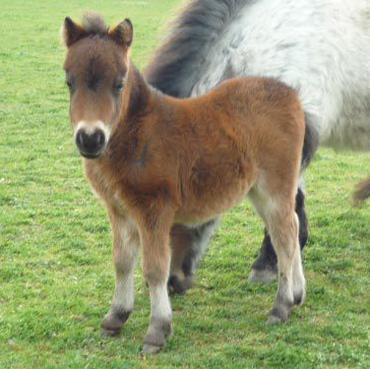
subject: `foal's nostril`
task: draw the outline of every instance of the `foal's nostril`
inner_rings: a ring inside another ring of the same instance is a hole
[[[101,148],[105,143],[105,136],[103,131],[99,130],[97,130],[93,135],[93,137],[96,141],[97,146]]]
[[[81,130],[77,132],[76,137],[76,143],[78,147],[83,147],[84,137],[82,136],[87,135],[82,131]]]
[[[103,131],[99,129],[95,130],[92,134],[87,134],[82,128],[77,132],[75,140],[78,147],[82,155],[89,157],[91,156],[93,157],[99,155],[101,150],[105,144],[105,135]]]

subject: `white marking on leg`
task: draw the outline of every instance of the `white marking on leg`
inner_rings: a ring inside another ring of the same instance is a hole
[[[112,302],[112,308],[127,311],[132,311],[134,304],[134,271],[136,256],[139,245],[139,239],[138,234],[133,225],[126,221],[120,221],[116,226],[118,229],[117,242],[121,242],[121,248],[115,256],[116,278],[116,282],[114,294]]]
[[[284,210],[284,204],[280,204],[280,210],[277,206],[275,209],[270,208],[271,212],[268,218],[268,228],[276,254],[277,254],[279,275],[278,290],[274,306],[277,307],[283,305],[286,309],[287,314],[290,308],[293,304],[294,300],[293,287],[293,265],[295,260],[298,260],[296,255],[299,253],[298,230],[298,218],[294,211],[294,206],[292,209],[286,208]],[[287,316],[282,318],[286,320]]]
[[[150,297],[151,305],[151,318],[157,320],[169,322],[171,321],[172,311],[167,288],[167,283],[161,283],[163,284],[158,284],[154,286],[149,286]]]
[[[299,240],[297,240],[297,242],[298,246],[296,250],[295,255],[293,262],[293,293],[295,300],[299,297],[300,297],[300,303],[303,303],[305,296],[306,283],[303,271],[303,267],[301,257],[301,253],[299,245]]]
[[[132,311],[134,304],[134,267],[133,267],[122,274],[116,274],[116,278],[115,289],[113,298],[112,303],[112,308],[125,311]]]

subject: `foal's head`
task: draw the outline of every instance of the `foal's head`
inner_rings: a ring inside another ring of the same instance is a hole
[[[129,61],[129,48],[131,44],[133,35],[133,27],[128,18],[110,30],[99,15],[84,15],[82,25],[75,24],[68,16],[65,20],[62,28],[64,40],[67,50],[64,66],[66,77],[66,83],[70,91],[70,117],[74,132],[74,136],[78,149],[83,156],[89,158],[96,158],[102,154],[107,144],[112,131],[118,123],[125,89],[125,83],[128,75]]]

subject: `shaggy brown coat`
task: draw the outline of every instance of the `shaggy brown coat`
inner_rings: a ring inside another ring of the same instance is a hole
[[[132,40],[132,24],[127,19],[109,31],[100,18],[89,16],[81,27],[67,18],[64,24],[64,38],[68,48],[64,66],[71,93],[70,118],[75,131],[76,144],[85,158],[85,172],[92,186],[106,204],[114,236],[113,256],[116,269],[116,288],[111,309],[103,320],[102,327],[106,332],[117,333],[133,308],[133,266],[137,247],[142,246],[144,275],[148,283],[151,300],[151,318],[144,349],[151,352],[160,348],[171,331],[171,311],[166,288],[171,259],[170,244],[175,241],[173,260],[181,251],[181,237],[171,230],[178,224],[189,226],[204,223],[237,204],[248,195],[264,221],[272,237],[278,257],[280,279],[276,301],[270,314],[269,323],[287,319],[291,307],[303,301],[305,286],[298,243],[298,222],[294,209],[305,127],[303,113],[296,92],[284,84],[272,79],[260,77],[245,77],[226,81],[205,95],[197,98],[178,99],[163,95],[149,86],[129,58],[129,50]]]

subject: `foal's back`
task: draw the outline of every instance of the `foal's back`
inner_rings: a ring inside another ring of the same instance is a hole
[[[237,148],[243,150],[246,139],[250,148],[262,144],[261,139],[273,146],[274,150],[287,139],[295,141],[300,149],[300,141],[304,132],[303,114],[297,93],[287,85],[274,79],[262,77],[238,77],[226,81],[216,87],[206,94],[196,98],[176,100],[186,114],[186,119],[180,129],[188,130],[186,126],[190,124],[197,129],[198,137],[204,142],[210,142],[213,138],[218,140],[212,144],[220,144],[224,140],[230,140],[237,144]],[[273,140],[278,142],[269,142],[270,135]],[[295,142],[289,142],[293,147]],[[215,128],[215,132],[210,131]]]

